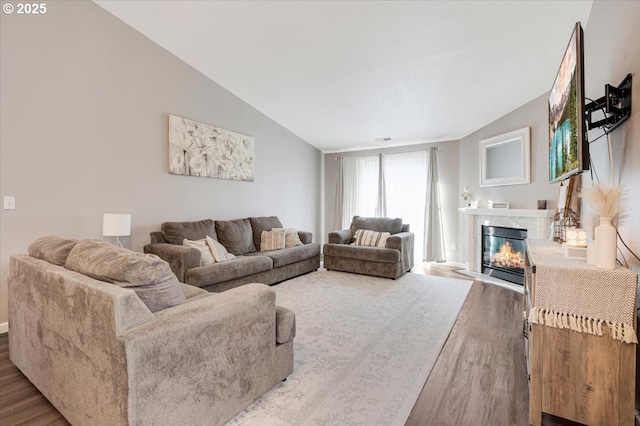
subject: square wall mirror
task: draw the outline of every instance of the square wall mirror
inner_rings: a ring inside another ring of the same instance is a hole
[[[510,185],[525,184],[530,183],[530,127],[521,129],[486,139],[480,141],[480,186],[484,187]]]

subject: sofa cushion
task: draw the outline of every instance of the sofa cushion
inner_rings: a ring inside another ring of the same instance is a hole
[[[59,266],[64,266],[68,256],[71,251],[79,240],[67,239],[55,236],[44,236],[35,240],[28,248],[28,254],[33,257],[40,259]]]
[[[169,243],[178,245],[182,245],[185,238],[189,240],[198,240],[205,239],[207,235],[217,240],[216,231],[213,220],[209,219],[204,220],[189,222],[165,222],[161,224],[161,231],[165,240]]]
[[[215,260],[210,249],[206,239],[192,241],[185,238],[183,241],[183,245],[185,246],[194,248],[200,251],[201,255],[201,259],[200,266],[203,266],[215,262]]]
[[[261,252],[283,249],[285,248],[286,238],[285,239],[286,233],[284,229],[280,228],[269,231],[262,231],[260,247]]]
[[[215,221],[215,229],[217,236],[217,240],[225,246],[227,250],[235,255],[242,255],[248,253],[255,252],[256,248],[253,237],[251,225],[249,219],[237,219],[239,220],[223,221]]]
[[[273,267],[276,268],[302,261],[319,256],[320,252],[320,245],[316,243],[308,244],[295,247],[272,251],[246,254],[250,257],[259,256],[270,257],[273,261]]]
[[[236,257],[234,254],[228,252],[226,248],[219,242],[215,240],[208,236],[207,236],[206,240],[215,262],[222,262],[230,260]]]
[[[169,264],[155,255],[138,253],[97,240],[82,240],[77,243],[67,257],[66,268],[96,279],[134,290],[138,296],[153,313],[166,308],[184,303],[186,300],[180,283],[170,269]]]
[[[356,229],[363,229],[381,232],[388,232],[393,235],[402,231],[402,218],[389,218],[367,217],[354,216],[351,226],[351,229],[355,235]]]
[[[323,250],[325,256],[343,257],[346,258],[385,263],[396,263],[400,262],[400,250],[375,247],[356,246],[343,244],[325,244]]]
[[[283,227],[277,216],[271,216],[269,217],[250,217],[249,219],[252,230],[254,244],[256,248],[260,248],[261,244],[261,236],[263,231],[269,231],[275,228],[283,228]]]
[[[358,246],[381,247],[385,247],[387,239],[391,236],[389,232],[379,232],[368,230],[363,229],[359,229],[355,232],[353,245]]]
[[[269,258],[265,256],[241,256],[229,261],[218,263],[214,263],[209,265],[190,269],[186,274],[185,281],[189,284],[199,287],[207,286],[258,273],[268,271],[273,269],[273,261]]]

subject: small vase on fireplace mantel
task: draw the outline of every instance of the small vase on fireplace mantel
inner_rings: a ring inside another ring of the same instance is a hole
[[[610,217],[599,217],[600,224],[595,229],[595,239],[597,242],[595,252],[595,266],[604,269],[615,269],[616,265],[617,251],[617,240],[616,229],[612,226]]]

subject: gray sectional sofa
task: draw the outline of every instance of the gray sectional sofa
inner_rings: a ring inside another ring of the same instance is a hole
[[[355,216],[349,229],[340,230],[328,233],[328,242],[323,246],[324,264],[325,269],[370,275],[396,279],[406,272],[410,271],[414,265],[414,234],[410,232],[409,224],[403,224],[401,218],[376,218]],[[355,232],[359,229],[368,230],[379,232],[388,232],[392,235],[387,239],[384,247],[370,247],[353,245]]]
[[[167,261],[180,281],[212,292],[221,292],[248,283],[274,284],[318,269],[320,265],[320,245],[312,242],[312,234],[308,232],[297,232],[303,245],[265,252],[260,251],[261,233],[276,228],[283,228],[282,224],[276,216],[270,217],[255,217],[226,221],[216,221],[209,219],[191,222],[166,222],[161,225],[161,232],[151,232],[151,242],[144,247],[144,252],[154,254]],[[202,240],[208,236],[221,243],[231,253],[236,254],[236,259],[202,266],[201,253],[196,249],[181,245],[184,239],[193,240]]]
[[[29,255],[11,255],[9,281],[10,359],[40,391],[73,425],[218,425],[223,424],[293,372],[293,340],[295,336],[295,318],[293,312],[275,305],[275,291],[264,284],[251,284],[216,295],[189,285],[179,283],[167,264],[156,256],[134,252],[94,240],[67,240],[55,237],[43,237],[29,246]]]

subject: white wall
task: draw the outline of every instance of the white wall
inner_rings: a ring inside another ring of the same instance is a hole
[[[322,239],[327,240],[328,232],[335,230],[333,221],[334,217],[335,196],[338,171],[338,164],[336,157],[341,156],[350,157],[373,156],[382,153],[388,154],[426,150],[433,146],[439,146],[443,148],[438,153],[438,168],[441,187],[441,197],[445,243],[447,261],[454,262],[459,261],[459,249],[452,250],[452,242],[459,247],[457,239],[458,231],[458,199],[461,193],[458,192],[458,141],[453,141],[413,145],[391,148],[385,148],[374,150],[355,151],[324,154],[325,172],[325,216],[324,221],[326,229]],[[408,181],[407,185],[412,184]]]
[[[127,212],[132,214],[132,237],[123,240],[126,245],[139,252],[149,240],[149,231],[158,230],[162,221],[196,220],[205,218],[228,219],[262,215],[279,215],[284,225],[314,232],[314,239],[318,241],[320,229],[321,153],[316,149],[91,2],[59,1],[48,2],[46,15],[37,16],[1,15],[0,195],[16,197],[17,210],[0,210],[0,323],[7,321],[7,280],[10,254],[25,252],[31,241],[40,236],[50,234],[76,238],[101,238],[102,214],[106,212]],[[171,175],[168,171],[167,115],[171,113],[254,136],[256,140],[255,183]]]

